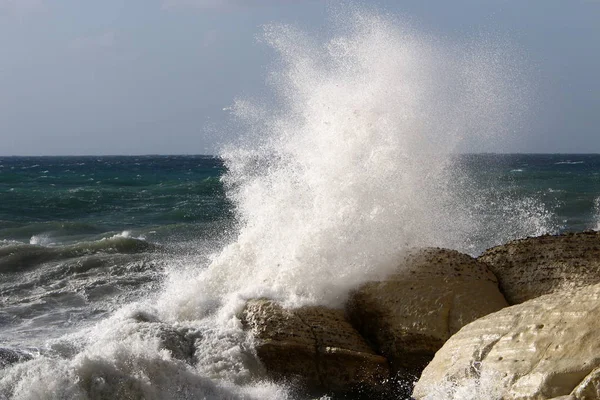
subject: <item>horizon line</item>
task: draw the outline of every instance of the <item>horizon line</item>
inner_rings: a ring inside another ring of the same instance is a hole
[[[157,153],[146,153],[142,154],[80,154],[32,155],[21,155],[17,154],[5,155],[0,155],[0,158],[33,158],[37,157],[41,158],[60,157],[205,157],[220,158],[221,156],[217,154],[204,154],[167,153],[163,154]],[[458,153],[449,153],[452,155],[576,155],[580,156],[589,155],[600,155],[600,152],[516,152],[460,152]]]

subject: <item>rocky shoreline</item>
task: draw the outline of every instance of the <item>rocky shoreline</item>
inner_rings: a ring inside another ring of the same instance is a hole
[[[600,400],[600,231],[554,235],[547,235],[514,241],[488,250],[477,258],[452,250],[437,248],[412,249],[399,256],[395,272],[380,281],[368,282],[350,292],[344,307],[338,310],[314,305],[289,310],[270,299],[262,298],[243,300],[231,315],[237,333],[244,337],[243,344],[232,344],[232,350],[240,353],[249,372],[245,383],[276,382],[291,390],[294,398],[317,398],[325,395],[328,399],[502,400]],[[137,311],[119,322],[117,336],[150,346],[161,355],[159,366],[118,351],[123,363],[110,370],[84,353],[72,357],[84,366],[73,373],[79,390],[91,399],[145,398],[150,386],[167,387],[165,376],[181,377],[182,384],[205,385],[203,376],[190,372],[203,365],[198,352],[204,348],[205,332],[192,321],[187,324],[170,324],[160,320],[151,312]],[[0,370],[36,362],[37,355],[20,350],[0,347]],[[247,398],[235,396],[215,385],[208,387],[218,398]],[[129,373],[132,362],[143,373],[136,375]],[[164,374],[162,369],[169,369],[173,375]]]
[[[417,400],[500,398],[508,400],[543,399],[585,400],[600,399],[600,278],[600,232],[589,232],[549,235],[514,241],[488,250],[476,259],[452,250],[433,248],[417,249],[407,252],[398,263],[397,272],[380,282],[370,282],[350,293],[344,311],[311,306],[289,311],[267,299],[250,300],[240,316],[243,325],[255,338],[256,353],[269,379],[290,384],[307,394],[351,398],[413,398]]]

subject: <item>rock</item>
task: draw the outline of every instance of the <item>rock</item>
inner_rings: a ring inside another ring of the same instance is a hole
[[[285,309],[273,301],[260,299],[249,301],[241,316],[242,322],[247,329],[251,329],[254,336],[257,355],[272,379],[297,383],[311,392],[325,392],[342,393],[363,390],[377,392],[384,390],[383,382],[389,377],[389,370],[387,361],[383,356],[377,355],[346,319],[342,310],[328,309],[324,307],[305,307],[293,310]]]
[[[587,375],[579,385],[571,393],[573,400],[596,400],[600,399],[600,368],[595,368],[591,373]]]
[[[416,378],[435,353],[452,334],[471,321],[508,306],[497,286],[497,280],[485,265],[466,255],[453,250],[434,248],[409,251],[400,262],[396,273],[384,281],[368,283],[350,295],[347,307],[349,319],[362,335],[373,343],[379,351],[389,359],[394,370],[403,375],[412,375]]]
[[[451,382],[457,393],[479,381],[493,381],[496,397],[506,400],[547,399],[571,395],[577,399],[595,399],[599,397],[586,397],[588,393],[593,393],[598,383],[598,370],[600,363],[600,284],[578,289],[546,295],[499,311],[468,324],[450,338],[423,372],[412,394],[417,399],[429,399],[436,389],[445,382]]]
[[[488,264],[498,279],[501,290],[510,304],[518,304],[545,294],[570,288],[575,288],[600,283],[600,232],[589,231],[580,233],[559,235],[555,236],[547,235],[519,240],[487,250],[477,259]]]

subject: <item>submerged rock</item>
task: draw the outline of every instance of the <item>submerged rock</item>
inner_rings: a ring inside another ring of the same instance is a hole
[[[453,392],[446,398],[461,399],[460,392],[464,388],[487,384],[492,386],[483,389],[481,393],[492,392],[499,398],[507,400],[548,399],[565,397],[579,400],[600,399],[597,389],[600,385],[600,341],[598,335],[600,328],[600,284],[574,290],[550,294],[504,309],[475,321],[463,328],[450,338],[423,372],[412,395],[417,399],[435,399],[436,388],[450,382]]]
[[[451,250],[436,248],[427,248],[409,252],[400,262],[396,273],[384,281],[367,283],[352,294],[347,304],[347,311],[352,324],[389,359],[393,368],[402,375],[417,377],[425,366],[448,338],[469,322],[508,306],[497,285],[497,280],[484,264],[467,255]]]
[[[304,388],[310,392],[341,393],[353,392],[376,393],[384,390],[384,381],[390,376],[387,360],[375,352],[345,318],[343,311],[319,307],[305,307],[292,310],[286,309],[271,300],[258,299],[249,301],[241,316],[244,326],[254,334],[256,351],[269,376],[277,381],[286,381]]]
[[[518,304],[542,295],[570,288],[575,288],[600,283],[600,232],[590,231],[553,236],[549,235],[518,240],[487,250],[478,259],[487,263],[498,279],[502,291],[510,304]]]

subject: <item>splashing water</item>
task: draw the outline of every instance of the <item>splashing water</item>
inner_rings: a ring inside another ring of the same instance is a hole
[[[503,377],[489,372],[483,372],[479,377],[468,381],[460,387],[454,382],[445,381],[439,383],[433,387],[428,388],[429,392],[422,400],[479,400],[483,399],[488,400],[501,400],[505,392],[505,386],[503,382]]]
[[[507,132],[509,113],[522,107],[523,89],[508,67],[499,62],[507,59],[500,48],[451,44],[419,34],[395,19],[368,12],[355,10],[338,12],[332,37],[322,43],[289,26],[266,26],[262,39],[276,51],[280,62],[268,78],[276,101],[265,106],[239,99],[231,109],[246,135],[223,153],[229,173],[223,178],[236,209],[240,226],[239,237],[215,258],[201,278],[206,293],[212,292],[211,298],[269,296],[293,306],[312,303],[340,306],[348,289],[360,283],[387,274],[399,252],[408,246],[431,245],[473,250],[470,238],[475,231],[489,228],[475,208],[485,206],[486,199],[472,190],[466,199],[467,186],[456,183],[451,153],[480,142],[494,143],[496,137]],[[516,204],[511,210],[515,220],[528,220],[530,212]],[[544,230],[540,223],[516,224],[530,235]],[[195,302],[193,312],[186,298],[184,315],[201,314],[206,305]]]
[[[292,307],[307,304],[341,305],[349,289],[367,280],[386,276],[392,269],[398,253],[410,246],[436,245],[472,252],[513,237],[543,233],[551,229],[544,205],[534,199],[494,198],[498,194],[481,193],[473,182],[463,176],[452,155],[459,151],[490,148],[510,129],[510,120],[523,108],[524,96],[520,80],[511,68],[506,50],[472,43],[454,44],[420,34],[394,18],[350,7],[336,11],[330,39],[315,39],[289,26],[267,25],[262,39],[275,50],[279,61],[268,78],[274,100],[264,105],[239,98],[231,110],[245,135],[222,153],[228,170],[223,180],[236,210],[238,230],[234,238],[200,272],[196,265],[172,273],[159,297],[124,309],[92,329],[65,339],[55,352],[72,354],[64,357],[41,357],[0,372],[0,396],[23,399],[44,397],[44,393],[58,393],[60,398],[86,398],[81,385],[90,393],[107,396],[117,394],[150,398],[293,399],[286,387],[261,382],[251,343],[235,316],[248,298],[265,296],[279,300]],[[135,306],[179,332],[200,331],[202,339],[193,343],[194,366],[176,359],[160,346],[161,326],[134,320]],[[476,238],[492,231],[498,234],[483,243]]]
[[[600,231],[600,197],[599,197],[594,200],[594,219],[596,222],[596,224],[594,228],[593,229],[597,231]]]

